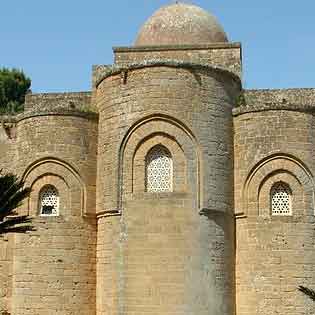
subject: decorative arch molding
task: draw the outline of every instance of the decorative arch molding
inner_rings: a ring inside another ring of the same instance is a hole
[[[151,147],[158,143],[165,145],[170,151],[173,154],[184,157],[187,161],[187,167],[192,168],[193,176],[195,181],[194,185],[196,194],[197,206],[200,208],[201,201],[203,197],[200,187],[202,187],[202,178],[200,175],[202,170],[201,151],[193,132],[187,126],[185,123],[175,118],[163,113],[153,113],[134,123],[132,127],[126,133],[121,143],[119,150],[118,177],[117,206],[119,212],[122,209],[123,197],[126,193],[132,193],[133,189],[133,175],[128,175],[127,171],[137,159],[137,153],[148,150],[151,142]]]
[[[285,216],[292,215],[304,215],[303,210],[305,207],[304,201],[305,199],[305,193],[304,188],[298,177],[297,177],[289,171],[281,169],[272,173],[265,177],[259,188],[258,195],[258,216],[268,216],[272,215],[271,196],[271,192],[273,188],[276,184],[282,183],[289,188],[290,194],[290,214],[285,214]]]
[[[66,162],[56,158],[51,157],[47,157],[36,161],[29,166],[25,171],[22,177],[28,187],[29,186],[33,188],[27,204],[27,209],[23,209],[27,214],[35,215],[37,210],[38,196],[40,189],[45,185],[50,184],[56,187],[60,193],[60,197],[62,204],[60,212],[61,215],[86,215],[86,187],[81,177],[74,167]]]
[[[132,172],[126,172],[124,184],[125,190],[125,194],[140,193],[144,192],[146,190],[145,179],[146,157],[151,150],[156,146],[160,145],[169,151],[173,161],[173,171],[176,176],[174,176],[173,187],[173,192],[187,192],[187,163],[184,151],[185,147],[178,143],[174,137],[172,137],[166,130],[163,132],[155,132],[146,137],[138,143],[135,141],[131,141],[130,144],[125,152],[125,163],[124,170],[132,170]]]
[[[310,214],[314,215],[314,196],[315,188],[313,176],[311,172],[303,162],[291,155],[282,153],[280,154],[272,155],[262,160],[252,168],[247,177],[242,190],[242,201],[245,215],[251,216],[264,215],[270,215],[269,208],[269,193],[272,186],[277,182],[282,181],[288,184],[293,191],[295,207],[298,211],[292,213],[295,215]]]

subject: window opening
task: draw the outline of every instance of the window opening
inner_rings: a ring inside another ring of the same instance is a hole
[[[171,192],[173,187],[172,183],[173,179],[173,163],[171,155],[169,151],[165,147],[158,145],[151,149],[147,155],[146,160],[146,190],[149,192]]]
[[[287,184],[282,182],[277,182],[279,183],[274,184],[271,190],[271,209],[272,215],[291,215],[291,192],[290,188]]]
[[[43,216],[57,216],[59,213],[59,196],[58,192],[56,188],[50,185],[48,185],[43,188],[40,194],[40,215]]]

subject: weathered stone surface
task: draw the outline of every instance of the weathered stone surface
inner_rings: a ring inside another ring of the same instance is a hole
[[[106,278],[111,275],[110,282],[114,292],[109,290],[102,280],[102,290],[98,291],[98,302],[99,314],[147,314],[150,310],[156,314],[234,314],[234,228],[232,196],[232,166],[233,162],[232,145],[232,108],[241,88],[239,78],[226,67],[228,59],[223,52],[231,47],[222,47],[221,72],[212,67],[211,59],[203,58],[204,64],[195,64],[198,53],[203,54],[209,47],[187,47],[184,51],[180,48],[148,49],[144,53],[158,53],[159,60],[142,59],[139,49],[115,49],[117,63],[111,68],[106,67],[97,85],[96,96],[99,118],[98,169],[97,196],[97,213],[110,216],[104,219],[102,231],[112,221],[109,232],[113,243],[116,247],[114,257],[108,255],[108,247],[99,247],[98,260],[101,265],[107,265]],[[155,194],[146,192],[144,167],[145,157],[153,146],[161,143],[172,152],[176,177],[173,193]],[[110,219],[114,209],[121,219]],[[182,62],[170,61],[170,55]],[[241,64],[235,53],[234,62]]]
[[[227,42],[227,36],[215,17],[201,8],[194,5],[181,3],[176,3],[161,8],[153,14],[153,16],[148,19],[142,27],[137,37],[135,45],[138,46],[171,45],[190,44],[194,45],[221,42]]]
[[[26,97],[25,112],[15,116],[1,116],[0,141],[0,167],[21,176],[32,189],[31,195],[17,211],[21,214],[27,214],[33,218],[34,230],[25,234],[0,236],[0,309],[6,309],[13,315],[157,315],[273,315],[277,314],[296,315],[315,314],[313,304],[296,289],[300,284],[315,289],[315,206],[314,202],[315,144],[315,89],[257,90],[241,90],[241,46],[237,43],[174,43],[170,45],[143,47],[115,47],[115,64],[93,66],[92,92],[45,94],[31,94]],[[171,188],[166,192],[148,192],[148,156],[155,146],[164,147],[168,152]],[[271,190],[277,182],[289,185],[291,215],[272,215]],[[42,190],[49,185],[58,191],[59,205],[57,216],[42,216],[40,202]]]
[[[244,110],[240,106],[238,114],[234,119],[234,137],[235,209],[237,215],[236,224],[236,298],[237,314],[248,315],[257,314],[261,315],[270,314],[314,314],[314,306],[296,289],[301,284],[312,288],[315,284],[314,273],[315,246],[314,239],[315,222],[314,217],[314,182],[313,175],[315,170],[314,157],[314,117],[313,112],[302,110],[306,107],[298,101],[302,97],[301,90],[297,90],[295,95],[291,89],[290,94],[290,100],[299,106],[284,109],[282,104],[276,104],[268,109],[264,104],[254,103],[255,110]],[[292,216],[271,216],[270,193],[272,185],[280,181],[289,184],[292,191]],[[286,95],[287,91],[263,91],[265,95]],[[309,91],[306,91],[304,103],[308,103]],[[258,92],[253,92],[257,98],[265,98]]]

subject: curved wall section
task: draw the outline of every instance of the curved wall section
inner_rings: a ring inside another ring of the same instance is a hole
[[[18,172],[24,177],[26,184],[32,187],[32,191],[28,201],[20,211],[32,215],[33,231],[28,233],[15,236],[13,267],[13,285],[12,294],[13,298],[12,313],[17,315],[36,314],[96,314],[95,302],[96,272],[96,223],[94,218],[87,215],[95,212],[95,189],[97,122],[83,117],[65,116],[57,114],[29,117],[19,121],[17,127],[17,140]],[[50,199],[47,194],[48,214],[42,215],[41,206],[41,191],[50,185],[56,193],[58,211],[49,212]]]
[[[311,304],[307,303],[307,298],[297,290],[299,285],[310,287],[314,286],[315,282],[313,269],[315,257],[314,250],[315,225],[314,208],[314,147],[315,132],[313,126],[315,121],[313,115],[300,112],[281,110],[269,110],[260,112],[242,114],[234,118],[235,134],[235,202],[237,215],[236,226],[236,254],[237,311],[238,315],[296,314],[300,312],[304,314],[312,313]]]
[[[99,155],[97,187],[97,210],[99,221],[98,258],[100,265],[105,264],[112,270],[98,269],[98,299],[99,315],[122,313],[127,314],[197,314],[234,315],[234,242],[232,189],[233,185],[232,122],[231,110],[239,89],[239,84],[225,73],[202,69],[185,69],[178,67],[157,66],[127,71],[107,77],[97,87],[97,104],[100,116],[98,149]],[[169,192],[149,192],[146,186],[147,166],[147,155],[153,147],[164,146],[172,159],[174,182]],[[105,281],[109,274],[113,290],[117,290],[117,299],[112,299],[113,293],[106,290]],[[115,256],[109,260],[106,254],[110,243],[115,245]]]
[[[96,154],[97,134],[97,122],[94,118],[73,116],[69,115],[54,114],[46,115],[41,115],[27,117],[19,121],[17,127],[17,147],[18,163],[17,167],[18,171],[21,175],[25,173],[25,165],[32,165],[36,162],[48,158],[57,159],[70,165],[74,168],[81,178],[86,188],[86,198],[84,208],[85,214],[94,213],[95,203]]]
[[[32,189],[27,205],[26,203],[23,208],[26,215],[37,216],[39,215],[39,201],[40,191],[47,185],[52,185],[56,190],[60,192],[60,208],[59,215],[64,217],[75,216],[82,216],[86,214],[85,207],[86,207],[87,191],[86,186],[79,173],[68,164],[58,159],[48,158],[36,162],[27,169],[23,177],[27,186]]]
[[[239,91],[239,82],[235,81],[234,76],[229,77],[226,72],[221,73],[210,68],[193,69],[189,70],[186,63],[185,68],[161,66],[143,68],[124,72],[108,77],[99,84],[97,90],[97,105],[100,117],[99,122],[99,158],[98,173],[106,176],[98,176],[98,186],[100,190],[98,194],[98,212],[117,209],[118,183],[121,145],[130,128],[146,117],[158,114],[173,117],[191,131],[201,153],[200,160],[204,183],[201,188],[201,195],[200,208],[212,207],[223,211],[230,209],[231,201],[227,204],[225,200],[215,197],[228,190],[231,197],[232,188],[229,182],[231,178],[232,144],[232,120],[231,111]],[[217,178],[222,178],[219,185],[215,184]]]

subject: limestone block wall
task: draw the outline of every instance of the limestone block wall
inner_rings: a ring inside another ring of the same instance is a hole
[[[242,71],[241,56],[241,47],[240,43],[217,43],[219,44],[199,45],[201,46],[193,45],[158,46],[152,47],[114,47],[115,59],[115,64],[120,65],[126,65],[139,62],[144,62],[149,60],[170,59],[176,58],[178,60],[200,63],[204,63],[225,69],[227,69],[239,76],[240,76]]]
[[[120,270],[121,268],[121,247],[120,243],[121,239],[120,223],[121,215],[107,215],[109,216],[104,216],[98,219],[97,240],[97,267],[96,271],[97,279],[96,291],[97,295],[96,306],[96,314],[119,314],[119,296],[121,288]]]
[[[0,278],[0,311],[9,310],[11,306],[12,288],[13,266],[13,258],[14,238],[12,234],[8,235],[3,235],[0,239],[0,273],[1,271]]]
[[[70,92],[66,93],[45,93],[27,94],[25,100],[24,110],[30,112],[28,111],[39,112],[43,112],[43,110],[51,110],[56,111],[57,109],[77,111],[87,112],[94,111],[93,103],[91,101],[92,96],[90,92]]]
[[[171,120],[175,118],[185,127],[181,129],[193,130],[192,138],[198,139],[203,156],[203,165],[217,163],[215,170],[220,168],[220,172],[231,173],[224,167],[226,159],[230,158],[228,152],[230,152],[232,127],[231,110],[237,96],[239,85],[232,78],[225,80],[226,76],[213,71],[210,75],[206,70],[195,71],[171,65],[152,66],[130,71],[126,74],[122,71],[109,77],[98,85],[97,97],[100,118],[99,129],[99,158],[98,172],[108,176],[98,176],[98,182],[97,186],[104,190],[97,200],[99,211],[117,208],[118,201],[118,172],[119,164],[118,160],[121,156],[121,147],[129,130],[142,120],[155,116],[157,123],[168,120],[163,117],[169,115]],[[205,167],[199,181],[210,180],[199,187],[200,191],[200,206],[205,208],[212,195],[219,195],[223,188],[211,184],[217,174],[209,167]],[[224,202],[216,207],[224,208]],[[219,160],[215,153],[221,156]],[[233,188],[228,186],[229,192]],[[223,178],[231,175],[224,175]],[[125,85],[123,80],[127,80]]]
[[[262,108],[261,104],[275,104],[278,108],[282,103],[282,106],[288,105],[291,108],[295,106],[301,108],[308,105],[312,107],[314,103],[315,99],[315,88],[292,88],[290,89],[273,89],[251,90],[245,90],[244,93],[246,103],[252,107],[259,106],[257,107]]]
[[[4,169],[2,170],[6,172],[12,171],[11,172],[15,169],[16,157],[15,153],[16,143],[16,121],[15,117],[3,115],[0,118],[1,122],[0,131],[0,169]]]
[[[296,289],[300,285],[314,287],[315,283],[314,273],[315,245],[314,238],[315,234],[314,201],[314,124],[314,116],[301,105],[300,110],[294,105],[280,103],[278,106],[275,102],[268,107],[262,106],[260,110],[258,104],[251,112],[250,107],[242,107],[234,111],[234,149],[236,232],[236,295],[237,315],[292,314],[314,314],[313,303]],[[292,215],[280,216],[273,216],[271,210],[271,190],[274,184],[281,182],[291,187],[291,205]]]
[[[17,147],[16,152],[18,161],[16,171],[26,179],[28,184],[32,185],[43,178],[40,172],[50,175],[57,175],[61,178],[67,175],[80,186],[80,197],[72,201],[77,203],[78,209],[70,209],[77,215],[93,213],[95,206],[95,198],[96,158],[97,130],[97,115],[86,113],[64,112],[63,114],[51,112],[42,114],[40,112],[37,114],[26,114],[20,117],[17,127]],[[54,174],[59,167],[60,174]],[[70,190],[76,190],[72,187],[69,187]]]
[[[13,266],[13,259],[14,237],[11,233],[10,235],[2,235],[0,238],[0,273],[1,271],[0,280],[0,311],[9,310],[11,306],[12,288]],[[16,146],[16,124],[15,117],[2,115],[1,117],[0,136],[0,169],[2,169],[4,173],[11,172],[15,173],[16,161],[16,156],[15,152]]]
[[[95,314],[96,276],[96,237],[95,206],[96,151],[97,135],[97,117],[88,114],[64,112],[64,114],[56,113],[49,113],[25,114],[18,118],[16,140],[16,155],[17,159],[16,172],[23,177],[32,190],[30,197],[20,210],[21,213],[29,214],[34,218],[33,223],[34,231],[15,236],[13,255],[13,264],[12,295],[10,311],[15,315],[36,314]],[[47,185],[53,185],[59,193],[59,216],[39,217],[39,196],[42,188]]]
[[[233,187],[232,122],[231,110],[239,89],[238,81],[232,76],[214,71],[210,68],[192,69],[171,65],[157,65],[114,72],[97,85],[97,105],[100,117],[99,130],[99,157],[97,181],[97,206],[99,235],[97,256],[98,264],[109,267],[98,269],[97,314],[206,314],[234,314],[234,239],[232,210],[233,206],[232,191]],[[148,153],[155,145],[162,145],[168,149],[174,159],[175,178],[174,191],[167,193],[151,193],[146,191],[145,176],[145,160]],[[100,290],[109,277],[112,291]],[[108,250],[113,248],[116,256],[108,257]]]
[[[38,315],[51,314],[86,314],[91,315],[95,314],[95,293],[96,281],[95,277],[96,271],[95,261],[96,227],[94,222],[90,222],[79,217],[60,217],[51,218],[34,218],[33,225],[36,230],[26,235],[17,235],[14,248],[12,302],[10,310],[15,315],[34,314]]]

